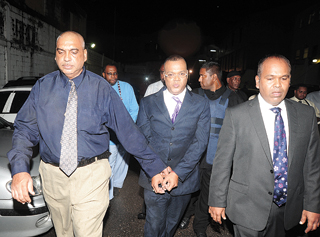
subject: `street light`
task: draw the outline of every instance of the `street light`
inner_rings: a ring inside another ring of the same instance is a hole
[[[188,75],[188,80],[190,80],[190,77],[193,72],[192,68],[191,70],[190,68]]]
[[[96,47],[96,44],[94,43],[86,43],[86,47],[88,47],[92,49]]]

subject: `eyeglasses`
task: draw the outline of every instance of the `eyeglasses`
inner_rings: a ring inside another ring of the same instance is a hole
[[[113,76],[111,75],[116,76],[119,74],[115,72],[116,73],[105,73],[109,76]]]
[[[172,73],[170,72],[164,75],[169,79],[172,79],[176,77],[177,76],[181,79],[183,79],[187,77],[188,75],[188,73],[186,72]]]

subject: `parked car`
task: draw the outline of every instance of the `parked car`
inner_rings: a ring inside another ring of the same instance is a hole
[[[33,86],[40,77],[34,76],[24,76],[26,77],[21,77],[15,80],[12,80],[8,82],[8,83],[3,86],[3,88],[17,86]]]
[[[1,117],[10,122],[13,123],[18,112],[28,97],[32,88],[31,84],[28,86],[24,86],[8,87],[0,89],[0,117]]]
[[[35,236],[47,232],[53,225],[42,194],[41,183],[38,169],[40,162],[40,156],[38,150],[38,146],[34,148],[33,158],[31,160],[30,173],[34,181],[34,188],[36,192],[36,195],[32,197],[32,202],[29,204],[22,204],[13,199],[11,195],[11,174],[9,161],[7,158],[7,153],[12,147],[13,124],[2,118],[0,118],[0,195],[0,236],[4,237],[8,236],[12,237]]]
[[[47,232],[53,225],[46,205],[42,194],[41,181],[38,169],[39,169],[40,159],[39,150],[38,146],[34,147],[33,152],[33,157],[30,163],[30,173],[34,182],[34,189],[36,193],[32,198],[32,202],[29,204],[22,204],[14,200],[11,195],[11,173],[9,161],[7,157],[7,152],[12,148],[13,123],[17,113],[24,103],[31,91],[32,85],[27,86],[7,87],[0,90],[0,172],[0,236],[4,237],[8,236],[13,237],[35,236]]]

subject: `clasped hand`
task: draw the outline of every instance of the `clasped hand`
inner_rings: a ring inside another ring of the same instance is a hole
[[[169,191],[178,186],[178,176],[169,166],[160,173],[154,176],[151,181],[151,184],[155,193],[161,193],[161,194],[165,193],[166,190]]]

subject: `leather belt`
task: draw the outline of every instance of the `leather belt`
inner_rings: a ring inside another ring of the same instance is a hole
[[[79,168],[80,167],[86,166],[98,160],[104,159],[108,159],[111,154],[109,151],[110,150],[108,150],[103,153],[97,156],[87,159],[84,158],[80,160],[77,167]],[[52,165],[58,167],[59,167],[59,164],[55,163],[47,163]]]

